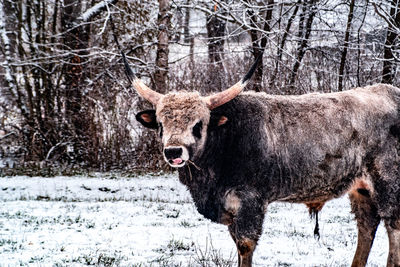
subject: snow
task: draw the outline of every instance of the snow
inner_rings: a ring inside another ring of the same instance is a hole
[[[200,266],[205,262],[214,267],[217,260],[236,266],[236,249],[225,226],[213,223],[199,215],[186,188],[178,182],[177,174],[147,175],[128,177],[111,174],[96,174],[91,176],[55,177],[50,178],[21,176],[0,178],[0,266],[32,265],[37,266],[81,266],[89,264],[124,266]],[[348,198],[347,196],[328,202],[320,214],[321,240],[313,238],[314,221],[310,219],[305,205],[281,203],[273,203],[269,205],[262,236],[254,255],[254,266],[349,266],[356,246],[357,235],[355,222],[350,211]],[[388,244],[384,227],[380,226],[369,260],[368,266],[385,266]]]

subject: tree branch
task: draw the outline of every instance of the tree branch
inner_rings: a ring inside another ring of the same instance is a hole
[[[77,18],[77,22],[87,22],[91,20],[102,12],[108,9],[108,5],[114,5],[119,0],[104,0],[96,4],[92,7],[88,9]]]

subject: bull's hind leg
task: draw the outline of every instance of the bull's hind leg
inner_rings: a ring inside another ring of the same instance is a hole
[[[389,239],[389,253],[387,261],[387,267],[400,267],[400,220],[385,220],[385,224],[387,231]]]
[[[258,194],[250,189],[241,190],[231,189],[225,195],[225,199],[224,210],[231,215],[231,220],[229,220],[228,227],[230,233],[236,245],[238,254],[238,267],[251,267],[253,254],[257,244],[257,242],[262,232],[262,227],[264,216],[264,209],[262,201],[259,199]]]
[[[370,189],[367,184],[361,181],[356,183],[352,190],[350,191],[349,195],[351,202],[352,211],[355,215],[357,223],[358,231],[358,239],[356,252],[353,259],[352,266],[353,267],[365,266],[374,240],[376,231],[381,219],[377,212],[377,208],[374,204],[371,198],[370,193]]]
[[[388,139],[388,144],[383,155],[372,161],[369,168],[373,178],[376,202],[380,216],[384,220],[387,231],[389,242],[389,252],[387,262],[387,266],[392,267],[400,267],[400,126],[393,127],[390,129],[390,133],[396,137],[394,145],[391,146],[393,139]]]

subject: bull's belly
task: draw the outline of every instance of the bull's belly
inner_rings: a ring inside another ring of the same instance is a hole
[[[313,194],[296,194],[281,198],[277,199],[276,201],[282,202],[297,203],[306,203],[321,202],[325,202],[331,200],[331,199],[339,197],[346,193],[345,191],[344,193],[340,194],[341,195],[329,193]]]
[[[279,188],[276,193],[275,198],[271,201],[279,201],[295,203],[320,202],[326,201],[335,198],[341,197],[349,191],[352,185],[357,178],[362,176],[362,170],[360,162],[361,158],[355,155],[347,155],[339,159],[334,160],[322,168],[321,163],[309,164],[307,169],[299,169],[282,172],[282,176],[273,178],[273,182],[275,185],[280,184]]]
[[[300,187],[296,186],[284,194],[281,195],[275,200],[278,201],[296,203],[304,203],[321,202],[325,202],[334,198],[340,197],[347,193],[352,187],[356,178],[355,176],[342,179],[334,179],[331,181],[324,181],[319,184],[312,185]]]

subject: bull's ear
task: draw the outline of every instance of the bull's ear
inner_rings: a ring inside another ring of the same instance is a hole
[[[158,127],[158,126],[156,118],[156,114],[155,110],[146,110],[136,114],[136,120],[140,122],[143,126],[148,127],[146,128],[157,129]]]
[[[216,127],[220,127],[226,125],[229,121],[228,117],[224,115],[220,114],[211,114],[210,120],[209,127],[215,128]]]

